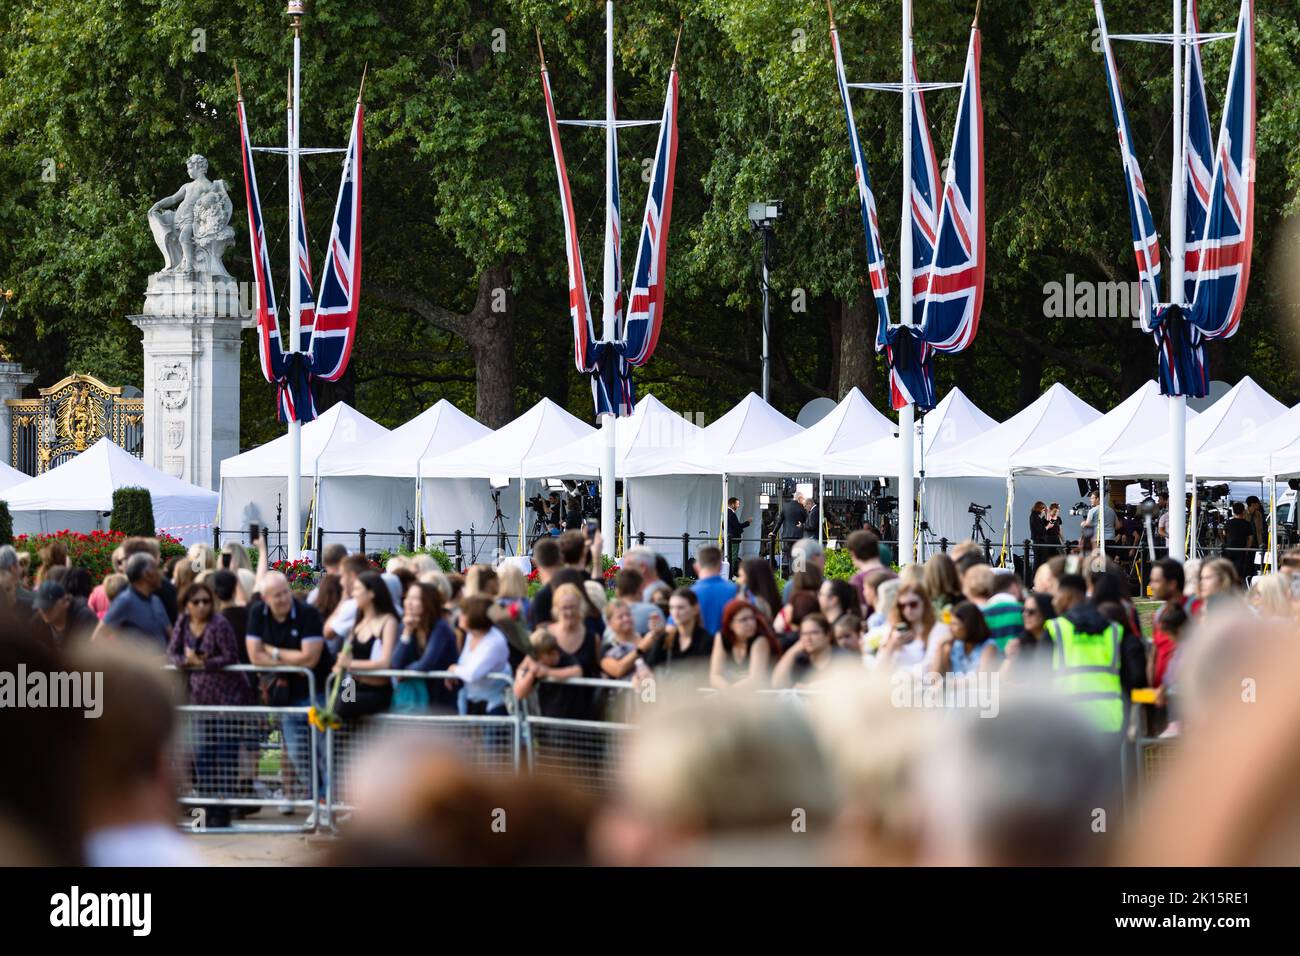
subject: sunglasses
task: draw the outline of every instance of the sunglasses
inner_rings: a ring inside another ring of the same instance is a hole
[[[211,599],[204,597],[195,597],[188,602],[192,605],[209,605],[212,603]]]
[[[906,601],[904,602],[898,602],[898,607],[903,610],[914,609],[919,609],[923,607],[922,603],[918,601]]]

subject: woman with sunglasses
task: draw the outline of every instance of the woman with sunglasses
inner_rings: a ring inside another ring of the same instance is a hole
[[[1051,601],[1051,596],[1043,592],[1030,592],[1026,594],[1022,615],[1024,628],[1020,637],[1009,641],[1006,648],[1006,655],[1001,667],[1001,672],[1008,677],[1019,679],[1028,676],[1030,669],[1040,667],[1045,669],[1051,666],[1050,655],[1051,648],[1044,640],[1047,621],[1056,616]]]
[[[199,582],[189,586],[180,600],[181,612],[176,620],[168,648],[168,656],[172,663],[187,670],[190,703],[200,705],[247,706],[253,704],[253,691],[243,673],[222,671],[228,666],[240,663],[236,634],[230,622],[217,613],[214,592],[208,584]],[[224,795],[233,792],[236,786],[239,741],[221,715],[209,717],[197,715],[193,726],[195,768],[200,794]],[[223,806],[209,806],[204,825],[215,828],[229,826],[231,810]]]
[[[890,632],[877,657],[877,668],[889,673],[899,670],[910,670],[919,674],[925,661],[927,649],[933,644],[938,646],[950,639],[946,625],[936,622],[932,601],[923,584],[910,581],[900,585],[889,619]]]

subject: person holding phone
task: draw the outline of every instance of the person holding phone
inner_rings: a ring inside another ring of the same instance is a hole
[[[900,585],[888,619],[890,631],[878,655],[877,668],[883,668],[885,673],[906,669],[920,676],[929,647],[951,640],[947,626],[937,622],[930,596],[922,584],[909,582]]]

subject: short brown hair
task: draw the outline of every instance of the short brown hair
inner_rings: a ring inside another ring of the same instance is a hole
[[[629,568],[622,568],[616,577],[615,590],[616,595],[620,597],[635,595],[639,601],[644,581],[643,576],[636,570]]]
[[[340,572],[350,572],[357,576],[368,572],[372,570],[372,566],[366,555],[358,553],[353,553],[346,556],[342,561],[340,565]]]
[[[124,564],[126,559],[137,553],[145,552],[150,554],[156,559],[161,560],[161,549],[159,543],[156,539],[138,536],[127,538],[121,545]]]
[[[860,529],[851,533],[846,540],[846,545],[853,557],[861,561],[879,559],[879,538],[874,534],[864,529]]]
[[[483,631],[490,629],[493,625],[489,612],[495,603],[493,599],[484,595],[473,595],[463,599],[460,604],[460,610],[470,630]]]
[[[715,545],[705,545],[698,550],[696,556],[696,562],[698,567],[709,570],[720,570],[722,563],[722,553],[720,548]]]
[[[562,563],[570,565],[576,565],[583,562],[587,546],[587,541],[583,531],[571,530],[565,532],[559,536],[558,542]]]

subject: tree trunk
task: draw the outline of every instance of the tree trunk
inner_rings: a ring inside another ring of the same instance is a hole
[[[876,374],[876,367],[873,335],[867,319],[868,297],[863,292],[855,300],[842,302],[840,309],[838,350],[837,399],[842,399],[854,385],[870,400],[873,394]]]

